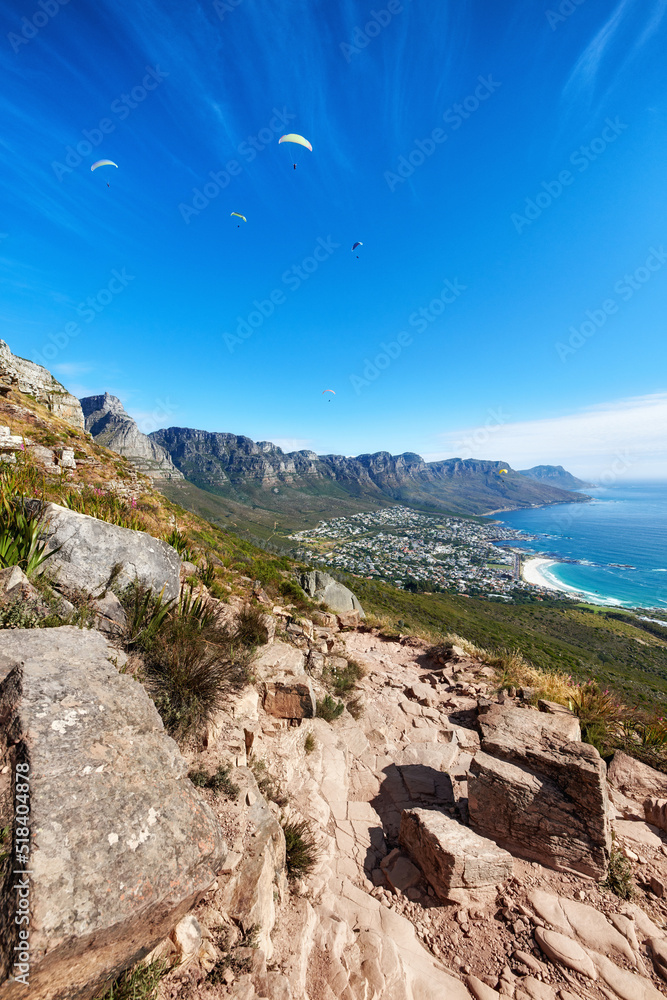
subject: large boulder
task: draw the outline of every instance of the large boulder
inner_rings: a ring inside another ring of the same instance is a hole
[[[338,582],[328,574],[320,571],[311,571],[301,575],[299,582],[302,588],[311,599],[317,602],[326,604],[332,612],[341,613],[352,611],[357,611],[361,618],[366,616],[360,603],[354,594],[346,587]]]
[[[468,783],[470,823],[477,832],[493,840],[511,852],[557,869],[575,871],[599,879],[605,874],[611,847],[611,831],[606,779],[606,765],[594,747],[577,741],[578,721],[565,716],[548,714],[497,705],[479,719],[482,752],[471,763]]]
[[[269,714],[279,718],[297,719],[314,717],[316,710],[316,700],[311,680],[305,670],[305,656],[301,651],[286,643],[279,641],[266,646],[258,655],[253,663],[253,671],[261,684],[263,708]]]
[[[438,896],[446,901],[452,888],[475,888],[483,886],[499,885],[512,875],[513,861],[509,853],[455,820],[436,810],[416,808],[402,811],[399,839],[401,845],[417,863]]]
[[[105,982],[141,959],[164,938],[209,887],[227,853],[217,820],[187,778],[188,767],[173,740],[166,735],[155,707],[137,680],[119,672],[111,660],[118,655],[98,632],[69,627],[0,633],[0,698],[3,739],[9,749],[11,773],[28,774],[30,851],[26,864],[31,918],[29,992],[31,1000],[88,1000]],[[7,879],[0,900],[0,999],[13,1000],[26,996],[25,986],[11,980],[19,928],[14,921],[17,899],[13,879]],[[20,819],[16,820],[10,842],[18,843]],[[15,806],[27,802],[16,794]],[[13,868],[21,870],[21,862],[13,860]]]
[[[55,575],[56,585],[66,590],[83,591],[97,597],[102,595],[110,585],[122,587],[135,581],[159,593],[164,587],[164,598],[175,598],[179,595],[180,575],[180,558],[176,550],[165,542],[143,532],[121,527],[49,502],[44,508],[45,534],[48,550],[59,550],[41,565],[42,571]]]
[[[608,769],[608,781],[612,788],[620,792],[626,797],[636,803],[643,804],[647,797],[667,799],[667,775],[620,751],[616,751],[613,756]]]

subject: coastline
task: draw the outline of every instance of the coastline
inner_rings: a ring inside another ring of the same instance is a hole
[[[567,564],[557,559],[537,555],[522,562],[521,571],[522,579],[531,585],[561,593],[567,596],[603,606],[627,608],[631,611],[635,606],[616,598],[610,597],[602,597],[598,594],[566,584],[549,574],[550,568]]]

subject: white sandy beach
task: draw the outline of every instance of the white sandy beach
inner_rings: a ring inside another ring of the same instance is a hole
[[[566,590],[568,588],[558,586],[546,576],[546,571],[552,566],[558,564],[557,560],[550,559],[542,557],[533,557],[522,561],[521,575],[524,581],[530,584],[557,591],[562,590]]]

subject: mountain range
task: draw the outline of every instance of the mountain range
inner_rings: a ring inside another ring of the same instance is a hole
[[[539,466],[521,473],[502,462],[455,458],[429,463],[411,451],[397,456],[384,451],[350,457],[301,450],[287,453],[269,441],[256,441],[241,435],[173,427],[144,435],[116,397],[106,393],[81,399],[86,428],[99,443],[131,459],[138,469],[151,476],[166,495],[214,521],[267,533],[270,527],[286,530],[307,527],[321,519],[401,504],[427,512],[472,515],[486,514],[500,510],[586,500],[586,496],[566,490],[584,485],[561,467]]]
[[[334,505],[337,498],[379,506],[402,504],[428,511],[467,514],[481,514],[503,509],[581,500],[582,496],[522,475],[501,462],[454,458],[428,463],[416,453],[394,455],[384,452],[348,457],[337,455],[322,455],[306,450],[285,453],[273,443],[231,434],[172,427],[154,432],[150,437],[166,451],[175,465],[189,482],[200,488],[241,504],[255,504],[277,513],[287,512],[307,503],[306,498],[327,497]]]

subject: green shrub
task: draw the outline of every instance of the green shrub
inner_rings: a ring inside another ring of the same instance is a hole
[[[166,535],[164,540],[175,549],[184,561],[194,562],[193,553],[189,547],[189,541],[185,533],[180,531],[175,527],[170,534]]]
[[[352,690],[356,687],[357,682],[363,678],[366,672],[363,666],[354,660],[349,660],[346,667],[340,670],[326,668],[323,677],[324,681],[330,685],[334,693],[340,697]]]
[[[215,568],[215,564],[207,557],[206,562],[200,570],[200,577],[202,582],[207,588],[211,587],[215,580],[216,575]]]
[[[316,716],[323,719],[328,722],[332,722],[339,718],[344,710],[344,706],[342,702],[337,702],[328,694],[321,700],[317,700],[316,705]]]
[[[188,776],[194,785],[197,787],[210,789],[216,793],[221,792],[228,798],[234,801],[238,798],[240,790],[239,786],[232,782],[229,776],[230,772],[230,767],[220,765],[215,772],[211,775],[202,770],[194,770],[190,771]]]
[[[221,583],[216,580],[215,579],[209,588],[211,596],[221,601],[228,602],[229,592],[223,587]]]
[[[312,731],[309,731],[306,735],[304,741],[304,750],[306,755],[310,755],[314,751],[316,746],[316,742]]]
[[[606,878],[599,884],[623,899],[631,899],[634,894],[632,883],[632,869],[629,861],[618,848],[613,839],[608,869]]]
[[[601,691],[598,683],[592,680],[577,686],[575,693],[569,698],[569,706],[581,722],[582,740],[595,746],[601,754],[605,753],[609,740],[618,734],[623,712],[622,706],[608,690]]]
[[[305,820],[288,822],[283,825],[286,848],[286,864],[288,880],[302,877],[310,873],[318,861],[320,853],[309,823]]]
[[[0,628],[9,629],[13,628],[24,629],[30,629],[39,627],[41,623],[40,617],[31,605],[18,599],[0,607]]]
[[[122,527],[126,527],[135,530],[144,530],[146,526],[140,516],[136,500],[126,500],[110,490],[106,490],[101,486],[93,486],[87,484],[80,488],[62,488],[58,500],[60,504],[76,511]]]
[[[161,960],[148,965],[139,965],[121,975],[101,997],[100,1000],[156,1000],[160,981],[168,969],[165,962]]]
[[[0,568],[19,566],[27,575],[31,575],[49,558],[56,553],[58,548],[46,553],[46,542],[42,537],[44,527],[41,512],[32,512],[26,505],[26,498],[20,491],[21,481],[18,473],[3,471],[0,474]]]
[[[355,720],[359,720],[364,715],[364,706],[362,698],[358,697],[347,702],[346,706],[347,710]]]
[[[235,640],[244,646],[251,647],[265,644],[268,640],[268,633],[264,618],[264,612],[258,605],[246,604],[241,610],[237,617],[234,635]]]
[[[168,731],[179,739],[195,734],[220,707],[226,691],[245,680],[245,657],[227,628],[219,621],[215,610],[201,595],[195,596],[191,588],[182,587],[178,601],[164,601],[162,592],[156,596],[150,591],[135,583],[123,592],[122,599],[128,613],[129,627],[127,646],[140,648],[144,655],[147,685]]]

